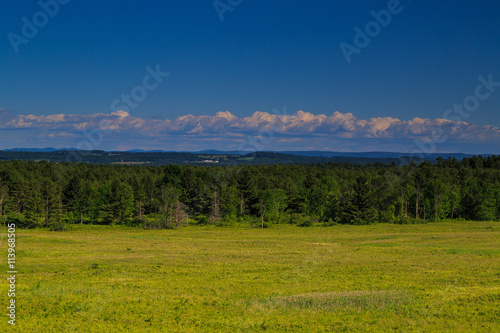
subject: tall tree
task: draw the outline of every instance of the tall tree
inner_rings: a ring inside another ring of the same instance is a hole
[[[376,209],[374,203],[372,190],[370,181],[364,176],[359,176],[356,180],[354,187],[354,193],[348,202],[344,212],[343,219],[345,223],[354,224],[366,224],[376,222]]]
[[[286,207],[286,192],[282,189],[265,189],[260,194],[260,209],[262,217],[266,217],[269,222],[275,222],[281,224],[282,219],[284,211]]]
[[[143,184],[136,175],[134,175],[131,180],[131,184],[133,191],[133,196],[135,200],[137,213],[137,218],[141,221],[142,221],[144,212],[144,202],[146,198],[146,192]]]
[[[433,205],[434,215],[434,219],[436,223],[440,215],[442,215],[443,207],[446,195],[449,191],[449,186],[440,179],[436,177],[428,182],[427,187],[428,196],[431,201]]]
[[[63,203],[67,210],[72,212],[78,217],[81,224],[83,223],[83,216],[85,211],[86,199],[86,192],[83,181],[79,175],[75,174],[71,178],[66,186],[63,191]]]
[[[160,198],[162,218],[162,222],[160,224],[160,228],[172,228],[174,223],[175,215],[175,211],[176,205],[179,200],[179,194],[177,190],[170,184],[166,185],[161,185]]]
[[[338,184],[334,178],[330,176],[321,177],[319,184],[313,188],[309,188],[306,194],[306,210],[307,214],[316,218],[322,221],[326,221],[329,219],[335,220],[338,208],[338,196],[340,188]]]
[[[5,202],[6,202],[9,191],[9,189],[7,185],[6,184],[2,184],[0,178],[0,217],[3,217],[3,222],[5,226],[6,218],[6,207]]]
[[[33,181],[30,187],[30,190],[26,200],[25,219],[32,227],[41,226],[41,221],[43,213],[43,209],[44,205],[41,195],[41,185],[39,181]]]
[[[222,211],[224,215],[229,217],[233,217],[237,216],[238,212],[242,210],[241,203],[242,205],[241,198],[242,198],[236,186],[227,186],[222,189],[221,194],[221,201]]]
[[[43,202],[43,207],[45,224],[46,228],[55,223],[60,222],[61,218],[61,209],[62,205],[61,198],[61,190],[57,184],[50,179],[44,179],[41,184],[41,198]]]
[[[221,215],[221,207],[220,198],[216,190],[213,193],[213,200],[211,206],[211,217],[214,224],[220,223],[219,222]]]
[[[131,186],[118,180],[114,180],[111,185],[112,198],[111,203],[115,219],[114,220],[119,223],[122,223],[132,216],[134,209],[134,201],[133,190]]]

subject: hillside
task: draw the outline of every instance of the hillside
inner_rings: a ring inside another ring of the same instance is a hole
[[[204,165],[259,165],[282,164],[311,164],[318,163],[339,162],[363,165],[378,163],[389,164],[393,163],[400,164],[403,159],[397,157],[373,156],[369,157],[363,156],[321,156],[317,153],[308,156],[274,152],[259,152],[244,154],[238,154],[234,152],[220,152],[216,151],[194,152],[117,152],[95,151],[57,150],[37,151],[17,150],[0,151],[0,160],[23,160],[57,162],[78,162],[92,164],[116,164],[139,165],[197,164]],[[405,161],[421,161],[417,157],[403,157]],[[435,156],[424,159],[434,162]]]

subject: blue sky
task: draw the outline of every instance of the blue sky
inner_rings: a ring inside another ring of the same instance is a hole
[[[473,104],[477,87],[485,82],[500,82],[500,3],[492,0],[441,2],[419,0],[361,1],[217,1],[218,13],[213,1],[123,1],[117,2],[59,0],[57,12],[45,21],[39,1],[9,2],[0,14],[0,149],[16,147],[88,147],[94,149],[155,149],[178,150],[219,149],[279,150],[408,151],[422,150],[423,143],[434,152],[500,153],[500,87],[483,87],[479,105]],[[355,26],[365,33],[366,25],[375,20],[371,12],[387,11],[393,8],[389,24],[371,32],[370,44],[357,50],[348,64],[340,46],[344,42],[355,47]],[[24,16],[31,25],[38,18],[38,32],[28,38],[23,35]],[[453,106],[469,101],[472,112],[457,112]],[[159,82],[144,77],[158,69],[163,74]],[[138,99],[128,106],[121,97],[133,93]],[[53,4],[55,0],[42,0],[41,3]],[[89,139],[90,132],[97,140]]]

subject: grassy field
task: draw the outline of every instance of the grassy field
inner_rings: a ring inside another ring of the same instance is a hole
[[[5,234],[0,249],[1,278],[0,296],[3,312],[0,331],[33,332],[113,332],[126,331],[149,332],[374,332],[402,331],[407,332],[500,332],[500,223],[451,222],[435,224],[315,227],[305,228],[286,226],[279,229],[192,227],[176,230],[152,231],[114,227],[84,226],[64,233],[39,230],[17,230],[17,320],[15,329],[7,324],[7,246]]]

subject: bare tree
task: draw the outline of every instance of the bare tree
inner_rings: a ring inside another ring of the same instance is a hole
[[[170,185],[166,186],[162,186],[161,189],[162,212],[163,214],[163,227],[170,228],[172,225],[172,221],[175,217],[175,213],[176,207],[175,203],[178,201],[178,194],[175,189]]]
[[[261,198],[259,200],[259,213],[261,220],[261,227],[263,230],[264,226],[264,217],[266,212],[264,200],[265,199]]]
[[[243,216],[244,216],[245,206],[245,201],[243,195],[243,193],[241,193],[240,200],[240,215]]]
[[[143,217],[143,211],[142,204],[142,200],[139,200],[138,203],[138,210],[139,220],[142,221]]]
[[[219,222],[220,214],[220,199],[217,192],[214,192],[214,199],[212,207],[212,216],[214,224],[216,224]]]
[[[176,229],[180,226],[182,220],[185,219],[186,219],[186,227],[188,224],[188,215],[185,211],[183,204],[178,200],[177,200],[175,204],[174,212],[174,216]]]
[[[1,187],[0,185],[0,216],[3,216],[4,218],[4,226],[6,222],[5,208],[3,206],[4,200],[6,199],[8,192],[8,188],[6,185],[2,185]]]

